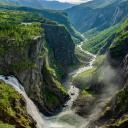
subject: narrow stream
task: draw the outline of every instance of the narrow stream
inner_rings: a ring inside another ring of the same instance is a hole
[[[18,92],[24,96],[27,102],[27,111],[37,122],[37,128],[81,128],[87,124],[88,122],[88,120],[79,116],[75,114],[75,112],[71,110],[71,105],[72,107],[73,102],[77,97],[79,93],[79,89],[73,86],[71,82],[70,81],[71,77],[74,77],[80,73],[81,73],[90,69],[93,67],[92,65],[95,60],[96,56],[88,52],[83,50],[82,47],[83,43],[82,41],[80,45],[77,46],[81,49],[81,50],[88,54],[93,56],[93,59],[90,61],[89,66],[83,67],[73,71],[73,72],[70,73],[63,79],[62,84],[68,92],[71,98],[70,100],[65,103],[65,107],[63,107],[61,112],[54,116],[50,117],[46,117],[40,113],[38,109],[31,100],[30,100],[25,92],[23,87],[22,86],[15,77],[11,76],[8,76],[8,80],[6,80],[4,76],[0,75],[0,79],[4,80],[6,83],[12,85]]]
[[[93,62],[95,61],[96,57],[96,56],[87,51],[84,51],[82,48],[83,42],[81,42],[81,44],[76,46],[78,47],[83,51],[88,54],[92,56],[92,60],[90,61],[89,66],[86,66],[75,70],[69,73],[66,77],[66,78],[63,79],[62,84],[68,92],[69,96],[70,94],[71,99],[65,103],[66,108],[65,106],[60,113],[55,116],[47,118],[49,120],[55,123],[60,125],[61,126],[57,127],[56,128],[81,128],[87,124],[89,120],[81,117],[75,114],[75,111],[72,111],[71,109],[73,102],[77,97],[79,94],[79,89],[75,87],[72,83],[73,82],[70,82],[71,77],[75,77],[76,76],[80,73],[84,72],[92,68],[93,68]],[[55,127],[47,127],[50,128],[55,128]]]

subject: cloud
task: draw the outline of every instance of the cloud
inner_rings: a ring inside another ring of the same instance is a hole
[[[84,3],[92,0],[46,0],[49,1],[53,1],[66,2],[74,4],[77,4]]]

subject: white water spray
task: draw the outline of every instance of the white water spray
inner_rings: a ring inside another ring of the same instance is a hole
[[[28,114],[30,114],[33,118],[33,119],[37,121],[37,128],[43,128],[44,124],[44,119],[43,121],[42,115],[39,111],[35,105],[31,100],[31,98],[30,100],[25,92],[23,87],[14,76],[10,76],[6,77],[9,79],[5,79],[5,77],[1,75],[0,74],[0,79],[4,81],[6,81],[4,82],[14,87],[16,90],[17,91],[21,94],[23,95],[26,100],[27,106],[27,110]]]

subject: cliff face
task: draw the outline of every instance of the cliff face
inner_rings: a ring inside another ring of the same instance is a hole
[[[75,54],[74,55],[75,49],[75,45],[72,40],[70,35],[67,29],[65,29],[65,26],[59,25],[46,24],[42,24],[42,26],[45,30],[45,34],[46,40],[50,46],[52,48],[55,59],[62,65],[66,65],[67,66],[71,64],[76,63],[77,61]]]
[[[10,40],[9,43],[13,45],[8,45],[6,47],[7,51],[6,52],[1,54],[0,59],[0,73],[3,74],[7,74],[5,75],[11,74],[18,78],[24,87],[29,97],[36,103],[40,110],[42,112],[47,115],[52,115],[53,112],[63,103],[68,99],[68,95],[66,91],[62,86],[60,82],[60,79],[63,73],[60,67],[64,66],[66,66],[75,62],[76,60],[74,53],[75,46],[72,40],[70,35],[63,25],[61,26],[58,25],[54,26],[50,26],[45,28],[45,37],[37,36],[33,36],[33,43],[19,47],[15,47],[15,40]],[[5,44],[1,42],[1,47],[4,47],[4,45]],[[45,39],[46,37],[47,42],[46,44]],[[8,40],[7,42],[4,43],[6,44],[8,44]],[[61,66],[58,67],[58,65],[63,65]]]

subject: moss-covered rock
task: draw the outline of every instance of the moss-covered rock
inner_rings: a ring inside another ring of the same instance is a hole
[[[23,96],[16,91],[15,91],[14,87],[13,89],[10,85],[8,85],[2,81],[0,81],[0,121],[1,121],[0,124],[1,128],[2,126],[6,128],[36,128],[36,121],[33,120],[31,116],[27,114],[26,107],[26,102]],[[8,124],[4,124],[5,122],[6,123]],[[6,125],[9,124],[12,124],[10,125]],[[4,122],[3,124],[2,121],[3,122]]]

